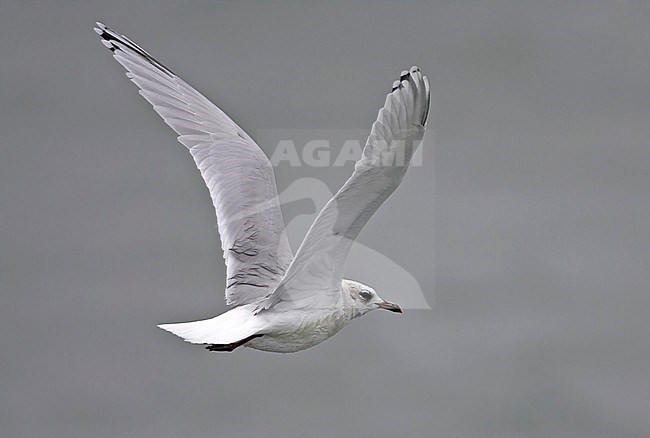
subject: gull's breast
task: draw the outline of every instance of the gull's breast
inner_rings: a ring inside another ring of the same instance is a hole
[[[261,337],[253,339],[244,346],[265,351],[287,353],[300,351],[314,346],[326,340],[342,329],[349,320],[342,311],[333,311],[307,317],[301,312],[291,313],[284,315],[281,322],[277,324],[275,328],[267,332]]]

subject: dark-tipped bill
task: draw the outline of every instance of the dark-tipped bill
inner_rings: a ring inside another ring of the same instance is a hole
[[[391,311],[391,312],[402,313],[402,311],[400,307],[395,303],[387,301],[384,301],[378,304],[379,308]]]

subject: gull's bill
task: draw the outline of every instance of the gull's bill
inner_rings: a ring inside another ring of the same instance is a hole
[[[395,303],[387,301],[384,301],[378,304],[379,308],[393,312],[398,313],[402,313],[402,311],[400,307]]]

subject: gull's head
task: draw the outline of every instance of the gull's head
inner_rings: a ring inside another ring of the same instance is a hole
[[[357,315],[354,316],[360,316],[372,310],[379,309],[387,310],[398,313],[402,313],[401,308],[395,303],[383,299],[376,293],[374,289],[359,282],[343,279],[342,284],[343,292],[347,292],[352,307]]]

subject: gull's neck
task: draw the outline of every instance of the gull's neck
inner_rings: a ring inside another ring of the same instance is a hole
[[[355,318],[361,316],[361,312],[355,305],[350,293],[347,289],[343,283],[340,289],[341,293],[341,297],[343,305],[344,313],[346,319],[350,320]]]

